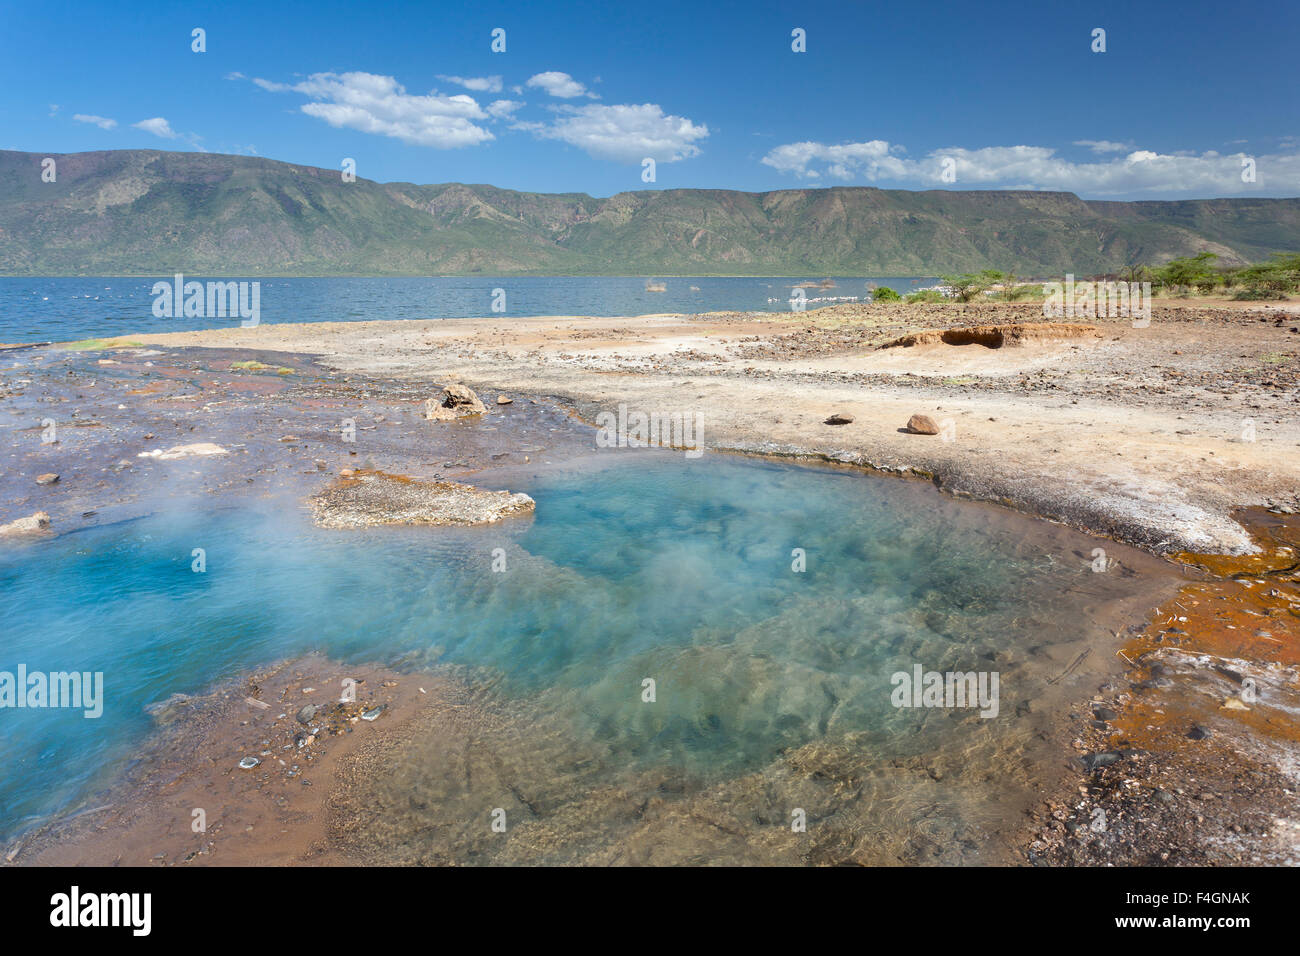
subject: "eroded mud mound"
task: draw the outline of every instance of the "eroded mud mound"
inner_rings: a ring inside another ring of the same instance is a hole
[[[879,348],[906,347],[943,344],[958,346],[976,344],[991,348],[1012,347],[1070,339],[1101,339],[1101,333],[1095,325],[1076,323],[1024,323],[971,326],[942,330],[932,330],[909,334],[883,344]]]

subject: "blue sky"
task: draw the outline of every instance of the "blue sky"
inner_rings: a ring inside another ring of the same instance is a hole
[[[0,3],[0,148],[57,153],[99,149],[150,148],[238,153],[333,168],[355,158],[357,176],[382,181],[489,183],[512,189],[604,195],[631,189],[690,187],[766,190],[798,186],[869,185],[891,188],[1064,188],[1095,199],[1300,195],[1300,82],[1294,67],[1300,8],[1296,2],[880,3],[544,3],[131,3]],[[491,31],[505,29],[506,52],[491,52]],[[191,51],[194,27],[206,31],[206,53]],[[791,50],[793,29],[806,30],[806,53]],[[645,157],[656,159],[654,183],[641,179]],[[1105,29],[1105,52],[1093,52],[1095,28]],[[1254,181],[1243,180],[1243,159],[1253,160]]]

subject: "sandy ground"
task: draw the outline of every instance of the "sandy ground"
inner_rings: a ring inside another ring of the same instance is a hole
[[[650,414],[701,413],[703,444],[709,448],[823,457],[933,479],[951,493],[992,500],[1157,551],[1249,552],[1250,540],[1230,513],[1241,505],[1300,507],[1300,333],[1296,306],[1207,307],[1158,304],[1148,327],[1135,328],[1129,320],[1096,320],[1097,332],[992,348],[979,344],[879,348],[904,333],[966,326],[1043,321],[1039,305],[868,306],[851,304],[797,314],[652,315],[624,318],[556,317],[282,325],[130,337],[155,346],[213,346],[308,352],[339,369],[432,384],[458,378],[490,396],[500,389],[557,396],[588,421],[623,404]],[[902,429],[915,412],[931,416],[942,428],[940,436],[911,435]],[[834,412],[855,417],[849,425],[824,424]]]

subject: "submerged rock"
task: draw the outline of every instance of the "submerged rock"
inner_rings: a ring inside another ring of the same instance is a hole
[[[1086,769],[1090,771],[1113,764],[1124,758],[1125,754],[1121,751],[1105,751],[1103,752],[1085,754],[1081,759]]]
[[[35,482],[39,485],[51,485],[58,482],[61,477],[55,473],[47,473],[38,476]]]
[[[484,414],[486,410],[482,402],[472,390],[462,384],[455,383],[445,386],[440,397],[436,399],[432,398],[426,401],[426,420],[449,420],[468,415]]]
[[[328,528],[355,528],[389,524],[466,526],[496,522],[504,518],[534,512],[535,502],[528,495],[503,491],[491,491],[451,481],[425,482],[379,472],[362,472],[353,477],[337,480],[309,500],[316,525]]]
[[[939,434],[939,428],[932,418],[928,416],[920,414],[914,414],[909,419],[906,427],[908,431],[914,434],[931,435],[935,435]]]
[[[190,695],[178,692],[171,694],[168,698],[145,705],[144,710],[158,723],[162,725],[170,724],[179,718],[193,712],[196,703],[195,698]]]
[[[44,533],[48,531],[51,521],[49,514],[43,511],[39,511],[30,516],[16,520],[0,526],[0,536],[34,534]]]

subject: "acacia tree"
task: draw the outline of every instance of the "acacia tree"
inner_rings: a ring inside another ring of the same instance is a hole
[[[1175,258],[1156,271],[1156,275],[1161,285],[1179,292],[1184,292],[1195,286],[1203,290],[1212,289],[1217,282],[1213,266],[1218,255],[1205,250],[1194,257]]]
[[[1129,285],[1139,284],[1144,281],[1149,281],[1151,277],[1151,271],[1145,264],[1133,264],[1124,267],[1120,274]]]
[[[1000,271],[987,269],[976,273],[968,273],[940,277],[943,284],[950,290],[953,297],[964,303],[969,302],[981,295],[994,284],[1006,279],[1006,275]]]

